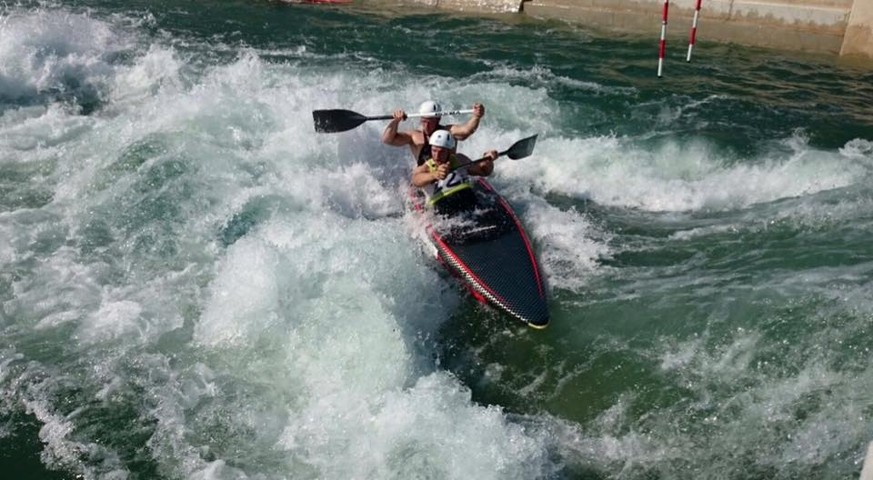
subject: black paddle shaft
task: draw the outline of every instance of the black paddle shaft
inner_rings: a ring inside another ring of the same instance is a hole
[[[498,153],[498,157],[506,155],[512,160],[516,160],[530,156],[533,152],[536,142],[538,134],[525,138],[516,142],[510,147],[508,149]],[[483,157],[455,168],[467,167],[490,159],[488,157]]]
[[[394,118],[393,115],[372,116],[366,116],[353,111],[342,109],[327,109],[325,110],[315,110],[312,112],[316,132],[321,133],[335,133],[347,131],[353,129],[367,121],[376,120],[390,120]],[[438,117],[468,113],[472,113],[474,110],[454,110],[450,111],[433,112],[425,114],[420,113],[416,114],[407,114],[409,118],[415,117],[434,116]]]

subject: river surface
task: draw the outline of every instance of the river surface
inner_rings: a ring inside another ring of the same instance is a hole
[[[0,470],[17,479],[415,479],[856,479],[873,425],[873,73],[824,57],[707,43],[705,4],[695,58],[687,64],[681,36],[669,44],[663,79],[656,78],[658,24],[649,35],[609,36],[563,22],[508,15],[479,16],[418,8],[292,5],[259,1],[109,1],[10,2],[0,6]],[[408,151],[379,143],[384,122],[373,121],[339,134],[315,134],[311,111],[331,107],[381,116],[432,98],[455,110],[481,101],[487,109],[479,131],[459,147],[472,157],[538,132],[536,151],[528,159],[499,159],[491,183],[512,203],[528,231],[548,282],[552,324],[541,332],[479,305],[424,255],[403,200],[412,162]]]

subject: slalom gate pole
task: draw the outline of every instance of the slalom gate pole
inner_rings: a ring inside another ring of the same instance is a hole
[[[659,52],[659,58],[657,76],[660,78],[662,75],[664,58],[666,49],[666,35],[668,12],[669,4],[669,0],[664,1],[662,22],[660,39]]]
[[[698,25],[699,14],[701,6],[702,0],[697,0],[691,28],[689,38],[689,43],[687,55],[686,62],[690,62],[694,45],[696,41],[696,37]]]

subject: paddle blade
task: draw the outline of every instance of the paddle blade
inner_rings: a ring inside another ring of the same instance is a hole
[[[532,154],[535,146],[538,134],[532,136],[518,141],[505,151],[505,153],[509,158],[514,160],[524,158]]]
[[[333,133],[347,131],[355,128],[368,120],[368,117],[349,110],[335,109],[330,109],[326,110],[314,110],[312,113],[316,132],[321,133]]]

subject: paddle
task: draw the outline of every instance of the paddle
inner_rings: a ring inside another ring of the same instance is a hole
[[[510,147],[508,149],[498,153],[498,157],[506,155],[511,159],[515,160],[527,157],[531,155],[535,146],[538,134],[525,138],[516,142]],[[458,168],[467,167],[490,159],[488,157],[483,157],[452,169],[452,171]]]
[[[312,113],[316,132],[321,133],[334,133],[346,131],[353,129],[367,121],[374,120],[389,120],[393,118],[393,115],[386,115],[369,117],[350,110],[336,109],[328,109],[326,110],[314,110]],[[456,110],[452,111],[446,111],[423,114],[417,113],[411,114],[407,114],[407,118],[421,117],[425,116],[434,117],[471,113],[474,110]]]

